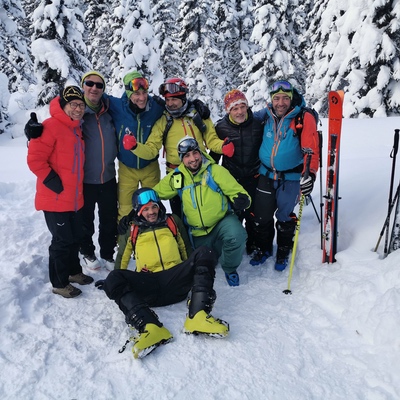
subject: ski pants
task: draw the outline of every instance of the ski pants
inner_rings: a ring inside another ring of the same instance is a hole
[[[132,209],[132,194],[140,187],[147,187],[151,188],[157,184],[160,180],[160,169],[158,160],[156,160],[145,167],[140,169],[128,167],[121,162],[119,162],[118,177],[118,202],[119,206],[118,211],[118,221],[124,216],[128,215]]]
[[[63,288],[69,284],[69,276],[78,274],[82,272],[78,255],[82,232],[82,209],[76,212],[72,211],[66,212],[52,212],[44,211],[45,220],[52,237],[51,243],[49,247],[49,276],[51,284],[55,288]]]
[[[274,214],[278,222],[289,222],[293,221],[293,211],[299,199],[300,189],[300,182],[288,180],[273,180],[264,175],[260,175],[258,185],[254,200],[254,205],[255,243],[262,251],[269,251],[272,255],[272,245],[275,234],[274,221]]]
[[[114,300],[127,318],[127,323],[131,315],[131,310],[137,310],[143,307],[155,307],[164,306],[182,301],[186,299],[190,290],[214,293],[213,288],[217,258],[214,252],[209,248],[203,246],[195,250],[188,259],[172,268],[157,273],[143,272],[138,272],[127,270],[114,270],[110,272],[105,281],[104,286],[105,292],[110,299]]]
[[[246,231],[239,220],[236,214],[232,213],[228,213],[212,230],[209,234],[202,236],[193,236],[194,247],[206,246],[213,249],[219,257],[219,261],[224,272],[229,273],[234,272],[241,263],[246,242],[247,236]]]
[[[254,201],[257,185],[258,187],[258,181],[259,175],[254,176],[249,176],[237,179],[238,183],[247,191],[251,198],[252,202],[251,206],[247,209],[242,211],[238,216],[240,221],[245,221],[245,228],[248,236],[247,243],[249,247],[254,244],[256,232],[255,233],[254,218],[253,219],[254,211]]]
[[[107,260],[113,259],[116,244],[117,224],[117,186],[116,179],[114,178],[107,182],[102,184],[83,184],[84,205],[83,210],[83,238],[80,250],[82,254],[89,255],[93,255],[95,250],[92,237],[95,231],[94,223],[95,217],[95,206],[98,205],[99,229],[99,234],[98,238],[100,249],[100,257]]]

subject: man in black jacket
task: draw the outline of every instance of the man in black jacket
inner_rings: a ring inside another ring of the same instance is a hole
[[[258,152],[262,141],[263,126],[261,121],[254,119],[252,111],[248,106],[248,102],[244,94],[240,90],[234,89],[227,93],[224,98],[226,114],[222,119],[217,122],[215,126],[217,134],[221,140],[228,138],[234,143],[235,151],[233,157],[227,157],[223,156],[222,165],[229,170],[235,178],[245,189],[253,200],[258,180],[258,171],[260,164]],[[256,258],[260,256],[259,252],[254,243],[254,223],[252,217],[252,206],[244,211],[239,216],[241,220],[245,220],[246,229],[248,237],[246,248],[248,254]],[[212,153],[214,160],[218,163],[221,156],[218,154]]]

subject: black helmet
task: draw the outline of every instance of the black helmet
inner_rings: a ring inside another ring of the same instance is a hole
[[[178,142],[177,149],[181,162],[182,160],[184,155],[189,152],[192,151],[196,150],[200,152],[201,153],[198,143],[193,137],[186,136],[183,138]]]
[[[151,201],[160,205],[161,203],[160,199],[158,195],[153,189],[145,187],[136,190],[132,196],[132,205],[135,212],[137,214],[139,213],[141,208],[145,205]]]

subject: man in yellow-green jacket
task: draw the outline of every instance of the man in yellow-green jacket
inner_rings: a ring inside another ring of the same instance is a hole
[[[208,154],[201,151],[198,143],[194,138],[187,136],[179,141],[177,148],[179,156],[182,161],[180,165],[161,180],[154,188],[161,199],[170,199],[177,195],[181,198],[184,220],[188,228],[194,247],[207,246],[213,249],[217,254],[229,286],[239,286],[239,278],[237,269],[240,265],[247,238],[247,234],[237,216],[232,209],[240,211],[249,207],[251,203],[251,198],[245,190],[225,168],[216,164]]]

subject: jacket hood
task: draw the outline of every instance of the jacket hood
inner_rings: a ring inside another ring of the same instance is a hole
[[[60,96],[57,96],[57,97],[50,101],[50,115],[55,118],[64,125],[73,128],[79,127],[81,123],[81,120],[72,120],[64,111],[61,107],[59,100],[60,100]]]

